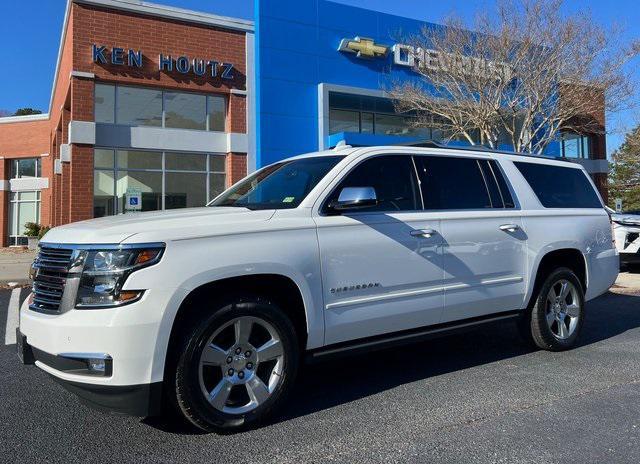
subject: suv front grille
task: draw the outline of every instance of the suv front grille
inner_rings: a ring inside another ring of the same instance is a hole
[[[41,312],[52,313],[56,313],[60,312],[60,307],[63,296],[69,268],[73,252],[73,249],[63,249],[41,246],[34,262],[35,273],[32,290],[33,292],[33,300],[30,305],[30,309]]]

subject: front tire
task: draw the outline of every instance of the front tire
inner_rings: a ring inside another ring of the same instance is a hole
[[[521,322],[521,331],[527,340],[539,348],[550,351],[561,351],[569,349],[575,345],[581,331],[585,316],[584,303],[584,291],[579,279],[573,271],[567,268],[559,268],[552,272],[547,277],[534,296],[531,307],[527,310]]]
[[[205,432],[230,432],[248,428],[267,418],[276,411],[290,390],[297,373],[299,354],[297,338],[292,323],[282,310],[268,300],[257,297],[237,297],[213,309],[202,320],[193,322],[183,333],[173,378],[167,380],[174,383],[172,390],[177,408],[190,423]]]

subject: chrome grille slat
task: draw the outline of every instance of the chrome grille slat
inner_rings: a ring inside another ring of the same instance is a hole
[[[50,313],[58,313],[63,296],[69,268],[71,262],[73,249],[55,248],[41,246],[34,262],[34,266],[37,270],[37,274],[34,279],[32,287],[33,295],[33,301],[30,306],[32,310]]]
[[[62,292],[53,292],[46,290],[45,290],[41,287],[37,287],[37,291],[36,289],[38,295],[43,295],[46,297],[50,297],[58,299],[62,299]]]

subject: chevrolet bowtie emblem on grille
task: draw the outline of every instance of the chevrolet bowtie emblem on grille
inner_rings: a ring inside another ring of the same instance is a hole
[[[384,45],[375,44],[373,39],[361,37],[358,36],[353,39],[342,39],[338,50],[342,52],[356,53],[357,58],[374,58],[386,56],[390,48]]]

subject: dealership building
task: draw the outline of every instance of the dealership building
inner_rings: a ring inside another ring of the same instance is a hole
[[[48,112],[42,115],[0,118],[0,246],[25,244],[24,224],[29,221],[53,226],[90,218],[130,212],[169,209],[203,205],[246,174],[265,165],[299,153],[332,147],[342,142],[362,146],[400,143],[440,138],[433,128],[414,129],[409,123],[410,115],[397,114],[385,91],[392,83],[420,78],[409,65],[398,36],[420,32],[423,22],[320,0],[260,0],[256,2],[255,22],[130,0],[68,0]],[[547,153],[574,159],[585,166],[605,196],[607,167],[604,130],[592,135],[565,134]],[[604,114],[597,116],[604,129]]]

